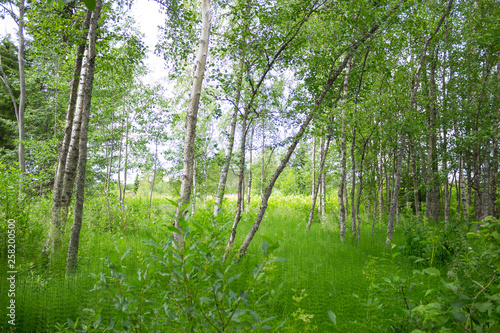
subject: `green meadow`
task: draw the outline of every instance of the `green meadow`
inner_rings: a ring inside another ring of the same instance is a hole
[[[235,243],[226,260],[222,260],[234,212],[226,211],[215,220],[211,215],[212,201],[199,202],[196,214],[186,219],[185,249],[182,256],[173,249],[171,225],[174,208],[168,198],[154,198],[149,213],[147,198],[130,197],[122,211],[115,198],[93,198],[86,202],[85,218],[80,245],[78,273],[74,276],[64,276],[64,257],[49,263],[41,254],[48,218],[44,213],[51,207],[48,200],[40,200],[27,206],[23,217],[31,225],[18,239],[16,295],[16,332],[232,332],[264,331],[285,332],[412,332],[420,327],[433,331],[467,321],[467,302],[460,303],[459,292],[473,300],[474,285],[462,286],[465,280],[487,279],[489,272],[474,271],[483,263],[486,251],[492,251],[487,242],[483,244],[483,252],[463,249],[472,241],[464,236],[463,228],[419,226],[408,216],[400,213],[391,249],[385,248],[386,226],[369,216],[362,216],[360,241],[356,242],[349,235],[344,243],[340,243],[337,219],[330,215],[315,218],[312,229],[305,231],[310,203],[310,196],[272,196],[266,216],[246,255],[237,261],[233,260],[256,215],[259,200],[255,197],[241,219]],[[484,307],[473,312],[478,323],[495,316],[497,300],[487,292],[479,303]],[[9,285],[3,275],[0,286],[2,295],[6,295]],[[8,306],[7,297],[1,297],[2,310]],[[229,197],[224,205],[235,207]],[[0,327],[7,327],[4,314]],[[1,265],[6,266],[4,256]]]

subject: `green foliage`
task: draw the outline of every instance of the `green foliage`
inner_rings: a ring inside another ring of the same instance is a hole
[[[428,265],[438,264],[439,265],[450,263],[462,250],[466,248],[466,235],[468,228],[466,224],[451,223],[440,225],[431,224],[426,221],[423,223],[418,223],[416,217],[412,217],[404,224],[402,229],[406,244],[400,246],[401,253],[408,257],[410,260],[423,259],[418,262],[427,261]]]
[[[0,162],[0,222],[0,258],[4,258],[7,252],[7,243],[8,237],[7,228],[8,230],[7,221],[13,220],[15,225],[15,238],[18,249],[22,248],[24,241],[28,243],[30,234],[30,221],[29,217],[30,209],[30,200],[21,189],[27,186],[30,181],[30,177],[23,177],[20,170],[16,168],[7,166]]]
[[[163,229],[158,236],[152,232],[149,239],[144,242],[151,250],[150,257],[126,259],[132,252],[131,248],[122,253],[117,246],[115,252],[106,257],[110,274],[101,273],[93,276],[97,282],[92,292],[96,295],[95,307],[86,311],[90,313],[91,324],[87,324],[88,319],[81,324],[83,328],[90,327],[101,330],[105,328],[127,332],[138,331],[176,331],[197,332],[216,331],[221,332],[244,331],[255,331],[259,329],[271,329],[270,323],[275,317],[261,319],[253,309],[269,294],[261,294],[256,291],[262,283],[266,267],[280,259],[270,257],[271,248],[265,246],[267,259],[256,267],[253,273],[253,278],[245,289],[235,290],[232,283],[242,275],[235,272],[234,264],[224,264],[221,258],[224,241],[221,236],[222,228],[190,221],[189,226],[181,220],[184,230],[183,234],[184,242],[180,244],[174,242],[172,236],[164,242]],[[102,305],[105,299],[111,299],[114,310],[111,318],[106,325],[101,321]],[[134,266],[135,274],[130,274],[129,264]]]
[[[364,325],[359,325],[369,331],[383,331],[396,330],[402,332],[493,332],[500,328],[500,289],[498,285],[500,262],[497,256],[500,254],[499,245],[500,220],[489,219],[480,227],[479,231],[468,234],[474,241],[470,243],[463,242],[462,246],[473,245],[449,254],[451,261],[448,266],[439,269],[431,266],[437,257],[436,247],[441,246],[439,238],[430,231],[421,242],[431,245],[423,248],[409,247],[422,253],[422,258],[407,254],[400,264],[396,262],[394,256],[378,260],[372,260],[367,267],[368,277],[370,281],[370,294],[374,296],[360,303],[367,307],[367,319]],[[414,263],[412,273],[405,272],[403,267],[408,264],[408,260]],[[400,267],[394,271],[394,264]],[[447,274],[443,274],[444,268],[447,268]],[[375,305],[377,312],[372,312]],[[411,243],[415,240],[407,238]],[[453,232],[447,236],[452,237]]]

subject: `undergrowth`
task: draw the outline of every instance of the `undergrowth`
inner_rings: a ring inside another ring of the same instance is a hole
[[[397,227],[390,252],[385,250],[385,225],[375,224],[373,242],[371,238],[373,217],[362,216],[360,243],[349,237],[341,245],[338,233],[338,223],[331,215],[316,217],[310,232],[305,231],[311,198],[300,196],[273,196],[261,226],[245,256],[237,264],[222,260],[233,214],[230,207],[216,220],[211,217],[212,200],[197,205],[197,212],[185,222],[185,240],[181,252],[175,250],[171,236],[173,204],[167,198],[154,198],[151,210],[145,197],[128,197],[122,207],[115,196],[90,198],[86,201],[84,223],[81,235],[78,274],[70,277],[64,276],[64,248],[59,262],[48,267],[41,254],[49,222],[50,198],[23,206],[17,217],[29,226],[22,239],[28,242],[17,255],[16,332],[92,332],[117,331],[121,332],[234,331],[318,332],[445,331],[491,331],[498,322],[498,258],[498,223],[492,220],[477,233],[464,224],[452,223],[435,227],[406,217]],[[243,215],[232,251],[237,251],[253,222],[258,210],[258,198],[252,198],[252,203]],[[5,295],[7,284],[2,274],[0,290]],[[234,207],[234,199],[227,198],[224,206]],[[0,304],[5,310],[8,298],[1,298]],[[2,316],[0,327],[9,327]],[[6,267],[3,255],[1,264]]]

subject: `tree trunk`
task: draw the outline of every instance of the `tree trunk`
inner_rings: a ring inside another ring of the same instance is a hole
[[[311,193],[311,197],[314,196],[315,191],[317,191],[316,188],[316,144],[316,138],[317,137],[313,136],[312,162],[312,182]]]
[[[497,106],[495,122],[495,127],[493,139],[493,151],[492,162],[491,189],[490,199],[491,201],[491,214],[494,218],[498,218],[498,214],[496,202],[497,192],[497,181],[499,165],[498,153],[499,149],[498,138],[499,134],[500,116],[500,106]],[[497,84],[500,85],[500,58],[497,63]],[[498,53],[499,59],[500,57],[500,53]]]
[[[400,138],[400,143],[396,171],[394,186],[392,193],[388,219],[387,234],[386,243],[386,247],[390,247],[392,242],[394,227],[394,219],[396,214],[397,208],[399,202],[398,200],[400,187],[402,168],[402,164],[405,142],[405,134],[403,133]]]
[[[430,91],[429,124],[429,137],[428,166],[427,195],[429,199],[426,203],[426,214],[430,220],[434,221],[437,225],[440,216],[439,207],[440,200],[439,185],[437,180],[438,166],[436,147],[436,114],[437,110],[436,105],[436,84],[435,80],[436,64],[434,57],[431,61],[430,84]]]
[[[240,147],[241,155],[239,163],[238,186],[238,195],[236,211],[231,232],[226,247],[226,253],[223,258],[226,258],[228,253],[232,246],[234,242],[238,225],[243,211],[244,197],[243,197],[245,189],[244,186],[245,162],[245,156],[247,128],[247,119],[249,115],[251,106],[247,105],[244,112],[242,121],[241,136],[241,145]]]
[[[491,214],[494,218],[498,218],[498,214],[496,202],[497,190],[497,178],[499,165],[498,160],[498,153],[499,149],[498,138],[496,135],[493,139],[493,153],[492,164],[491,187],[491,192],[490,196],[491,204]],[[497,134],[498,132],[498,124],[497,126]],[[499,111],[496,112],[500,112],[500,109]]]
[[[120,174],[121,172],[121,165],[122,153],[123,143],[123,139],[124,138],[120,137],[119,146],[118,164],[117,173],[117,178],[119,194],[119,199],[120,205],[122,202],[122,186]],[[121,133],[123,133],[124,126],[123,120],[122,122],[121,129]]]
[[[382,127],[380,123],[379,122],[380,141],[378,157],[378,172],[379,170],[378,177],[378,198],[379,218],[379,222],[382,222],[384,207],[383,186],[383,171],[382,156],[383,152],[382,147]]]
[[[345,239],[345,231],[346,215],[344,201],[344,192],[346,189],[346,154],[347,156],[346,147],[346,114],[345,105],[342,105],[341,110],[342,127],[341,130],[341,156],[340,171],[341,175],[338,193],[339,213],[340,229],[340,239],[343,243]],[[348,100],[349,79],[351,68],[351,61],[349,61],[346,66],[346,74],[344,78],[343,87],[343,99],[344,103]]]
[[[450,219],[449,220],[450,210],[450,200],[451,202],[449,187],[448,174],[447,147],[447,132],[446,125],[444,125],[443,128],[443,167],[445,171],[444,190],[444,219],[446,223],[449,223]],[[455,178],[454,176],[453,179]]]
[[[148,219],[151,220],[151,214],[152,200],[152,196],[153,194],[155,181],[157,168],[157,162],[158,142],[158,134],[155,141],[155,151],[153,169],[153,176],[150,191],[149,202],[148,215]]]
[[[356,239],[359,244],[360,238],[360,224],[361,226],[360,211],[361,198],[363,187],[363,175],[364,161],[366,152],[366,148],[369,141],[374,132],[375,128],[376,127],[374,127],[368,138],[364,141],[361,157],[359,171],[359,187],[356,206],[356,214],[358,222],[357,232],[357,236]],[[369,214],[366,210],[366,206],[365,208],[365,214]]]
[[[262,200],[264,193],[265,170],[265,136],[264,117],[262,120],[262,141],[261,164],[262,162],[261,169],[261,181],[260,188],[261,200]]]
[[[324,216],[324,184],[323,177],[324,173],[320,172],[318,175],[319,197],[319,206],[318,213],[320,216]],[[322,136],[320,139],[320,157],[323,156],[325,147],[325,141]]]
[[[490,154],[488,153],[485,158],[484,167],[484,184],[482,200],[482,204],[483,206],[481,220],[483,220],[488,216],[490,215],[490,206],[491,202],[490,197],[490,185],[491,181],[490,174]]]
[[[306,232],[310,229],[314,215],[315,205],[317,198],[320,183],[321,183],[319,179],[318,179],[313,190],[311,207],[309,215],[308,223],[306,227]],[[325,149],[322,149],[322,153],[320,157],[320,164],[318,172],[318,178],[320,178],[323,173],[323,170],[331,138],[331,135],[329,134],[326,141]]]
[[[125,150],[124,171],[124,183],[122,199],[122,209],[126,208],[124,207],[125,200],[127,181],[128,164],[128,160],[129,132],[129,116],[130,106],[127,107],[126,120],[126,127],[125,146]]]
[[[252,164],[252,157],[253,145],[253,141],[255,126],[253,126],[252,128],[251,135],[250,144],[249,155],[250,153],[249,160],[249,169],[248,184],[247,203],[247,208],[249,211],[250,207],[251,196],[252,182],[252,168],[251,170]]]
[[[18,51],[19,80],[20,93],[18,109],[18,127],[19,149],[18,153],[19,157],[19,166],[22,174],[26,174],[25,155],[25,148],[24,144],[25,138],[25,119],[26,89],[25,69],[24,62],[24,24],[25,2],[24,0],[20,0],[19,5],[18,30],[18,36],[19,40]]]
[[[51,222],[48,239],[44,247],[44,252],[52,255],[57,252],[60,247],[61,238],[66,219],[71,198],[76,171],[78,156],[78,149],[80,134],[80,129],[82,120],[85,78],[87,73],[88,63],[84,61],[88,55],[88,50],[85,51],[86,42],[82,42],[78,47],[69,100],[65,128],[65,132],[59,153],[58,162],[54,184],[53,199],[53,204],[51,212]],[[82,28],[83,32],[82,40],[88,41],[88,31],[90,24],[91,12],[87,11]]]
[[[481,156],[479,148],[479,144],[477,141],[474,151],[474,164],[473,168],[474,176],[474,201],[475,221],[481,221],[483,218],[482,194],[481,173],[482,173],[481,166]]]
[[[87,139],[89,119],[91,104],[96,54],[95,50],[97,35],[98,25],[101,9],[101,0],[97,0],[95,9],[93,12],[89,32],[89,44],[87,56],[87,68],[85,78],[83,108],[84,109],[79,143],[78,177],[76,187],[76,196],[74,212],[74,219],[70,237],[70,241],[68,249],[67,262],[67,274],[74,274],[76,271],[80,232],[82,223],[85,185],[85,181],[87,158]]]
[[[70,89],[70,94],[67,113],[65,123],[64,136],[59,150],[58,159],[54,182],[53,197],[51,216],[51,224],[59,225],[63,222],[59,221],[61,212],[61,195],[63,184],[64,173],[67,155],[70,141],[77,98],[81,71],[86,42],[86,34],[90,25],[91,12],[87,10],[85,16],[82,28],[83,32],[82,41],[79,45],[77,51],[74,68],[73,77]]]
[[[352,231],[353,239],[357,240],[356,231],[356,218],[355,199],[356,177],[356,167],[354,150],[356,139],[356,129],[357,131],[356,125],[357,127],[356,122],[355,123],[352,136],[351,154],[352,166],[352,186],[350,195],[351,197],[351,207]]]
[[[194,160],[193,163],[193,186],[192,184],[193,189],[192,190],[193,196],[191,200],[191,216],[194,216],[196,210],[197,194],[197,183],[196,176],[197,178],[196,165],[196,160]]]
[[[177,243],[183,243],[182,228],[178,220],[185,217],[186,210],[181,211],[181,207],[190,201],[192,183],[193,179],[194,153],[197,117],[207,57],[211,23],[210,0],[201,0],[202,29],[196,57],[192,82],[190,100],[186,117],[185,136],[184,140],[183,165],[183,169],[180,194],[174,225],[179,231],[179,233],[174,233],[174,238]]]
[[[221,170],[219,182],[217,190],[217,194],[215,200],[213,215],[215,217],[217,217],[222,207],[222,203],[224,198],[226,184],[227,182],[227,177],[232,157],[232,153],[234,144],[234,138],[237,119],[240,101],[242,86],[243,73],[243,69],[244,63],[241,61],[238,75],[236,92],[235,97],[235,104],[231,120],[229,131],[229,139],[228,144],[226,150],[226,155],[224,163]]]
[[[468,213],[472,204],[472,197],[473,181],[471,167],[470,163],[467,163],[466,165],[467,179],[467,192],[466,203],[467,211]]]
[[[321,215],[324,216],[325,216],[326,212],[326,175],[325,168],[323,168],[321,175]]]

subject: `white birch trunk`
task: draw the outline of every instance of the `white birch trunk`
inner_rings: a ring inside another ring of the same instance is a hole
[[[87,158],[87,138],[92,95],[96,54],[95,49],[97,37],[98,21],[100,17],[101,7],[101,0],[97,0],[95,9],[93,12],[88,36],[89,44],[87,56],[87,69],[84,83],[83,116],[79,144],[78,175],[76,187],[76,196],[74,212],[74,219],[70,237],[70,241],[68,249],[66,272],[73,275],[76,271],[80,232],[82,224],[85,186],[85,181]]]
[[[179,220],[185,216],[187,210],[181,211],[181,207],[190,201],[193,178],[194,152],[194,146],[196,134],[196,128],[198,111],[201,92],[208,52],[211,22],[211,17],[210,0],[201,0],[202,29],[195,62],[191,91],[189,105],[186,117],[186,131],[184,140],[183,167],[180,195],[174,225],[179,231],[179,233],[174,233],[174,240],[180,244],[183,243],[182,229]]]

